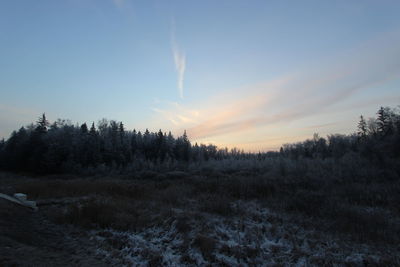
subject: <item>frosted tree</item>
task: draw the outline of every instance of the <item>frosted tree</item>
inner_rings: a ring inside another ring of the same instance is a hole
[[[49,125],[49,123],[47,119],[46,120],[46,116],[44,112],[41,117],[38,119],[37,124],[36,131],[42,133],[43,133],[47,132],[47,128]]]
[[[357,135],[362,138],[366,137],[367,133],[367,124],[363,116],[361,114],[360,119],[360,120],[358,124],[358,128]]]

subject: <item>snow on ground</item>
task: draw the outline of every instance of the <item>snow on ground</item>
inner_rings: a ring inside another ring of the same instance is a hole
[[[306,230],[288,222],[281,217],[256,202],[246,202],[239,201],[232,203],[233,207],[244,212],[233,216],[221,216],[214,214],[173,209],[171,217],[159,224],[141,231],[133,232],[124,232],[111,229],[90,231],[91,236],[99,243],[97,253],[112,262],[116,260],[126,266],[178,266],[203,266],[213,263],[224,266],[296,266],[325,265],[336,266],[347,264],[354,266],[363,266],[367,263],[377,264],[382,260],[380,256],[371,254],[368,247],[357,246],[332,238],[326,239],[327,235],[311,230]]]

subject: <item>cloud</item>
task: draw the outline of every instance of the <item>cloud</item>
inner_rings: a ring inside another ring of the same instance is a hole
[[[177,78],[177,86],[179,90],[179,97],[183,99],[184,82],[184,78],[186,67],[186,56],[184,52],[180,48],[177,42],[175,34],[175,24],[173,21],[172,25],[171,36],[171,43],[174,62],[178,77]]]
[[[125,0],[112,0],[116,7],[121,8],[123,8],[125,4]]]
[[[324,97],[313,99],[311,95],[303,95],[307,98],[304,103],[294,104],[278,112],[273,112],[273,107],[280,108],[273,104],[270,106],[272,115],[264,114],[258,115],[245,119],[241,119],[239,115],[244,113],[251,114],[252,109],[262,108],[266,108],[266,105],[257,105],[264,100],[267,103],[265,96],[256,96],[259,100],[252,103],[244,103],[238,104],[243,106],[250,105],[253,107],[249,109],[244,108],[234,109],[225,106],[223,111],[218,112],[210,119],[206,120],[200,124],[188,129],[188,134],[193,138],[203,138],[243,131],[256,127],[287,123],[323,112],[324,110],[349,97],[358,90],[372,86],[383,81],[380,80],[372,82],[368,82],[357,84],[351,87],[348,87]],[[280,102],[285,99],[293,104],[296,100],[284,93],[276,99]],[[298,92],[305,92],[307,88],[301,88]],[[387,80],[385,76],[383,80]]]
[[[134,9],[135,3],[134,1],[124,0],[112,0],[112,2],[117,9],[123,14],[125,18],[130,20],[134,18],[135,12],[135,7]]]
[[[167,102],[168,107],[165,109],[153,108],[152,110],[174,125],[177,126],[181,126],[190,123],[195,124],[199,122],[197,119],[200,115],[198,110],[193,109],[189,109],[182,106],[175,102]]]
[[[163,109],[159,109],[158,113],[171,122],[177,131],[187,130],[189,137],[196,141],[211,139],[221,142],[243,144],[258,137],[262,139],[262,135],[273,137],[287,135],[292,122],[318,115],[340,111],[340,103],[359,101],[353,97],[363,92],[363,90],[377,87],[400,77],[400,34],[387,34],[382,37],[362,45],[339,57],[334,58],[327,62],[307,68],[295,74],[289,75],[267,82],[235,89],[223,92],[216,96],[201,100],[188,106],[172,104]],[[315,122],[309,121],[310,125],[329,126],[324,122]],[[333,119],[340,121],[340,117]],[[300,127],[294,131],[301,131]],[[303,127],[303,131],[308,129]]]
[[[305,129],[314,129],[328,127],[333,126],[338,124],[337,122],[333,122],[331,123],[327,123],[323,124],[313,125],[305,127]]]

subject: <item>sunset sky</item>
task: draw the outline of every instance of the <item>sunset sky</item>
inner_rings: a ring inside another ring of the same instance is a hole
[[[0,4],[0,138],[7,138],[12,131],[36,120],[44,111],[50,121],[63,117],[79,123],[97,121],[102,118],[123,121],[127,129],[156,131],[160,129],[179,135],[186,129],[191,140],[203,143],[213,143],[221,147],[238,147],[248,151],[276,150],[284,143],[299,141],[318,133],[322,136],[332,133],[349,133],[354,132],[360,115],[373,116],[380,106],[396,106],[400,104],[400,1],[349,1],[275,1],[237,0],[198,1],[69,0],[2,0]]]

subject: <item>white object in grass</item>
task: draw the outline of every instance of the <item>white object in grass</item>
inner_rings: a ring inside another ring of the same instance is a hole
[[[0,193],[0,198],[2,198],[20,205],[31,208],[32,209],[35,211],[39,210],[38,209],[35,201],[30,201],[26,200],[27,198],[26,194],[18,193],[14,194],[14,196],[13,197],[5,194]]]

